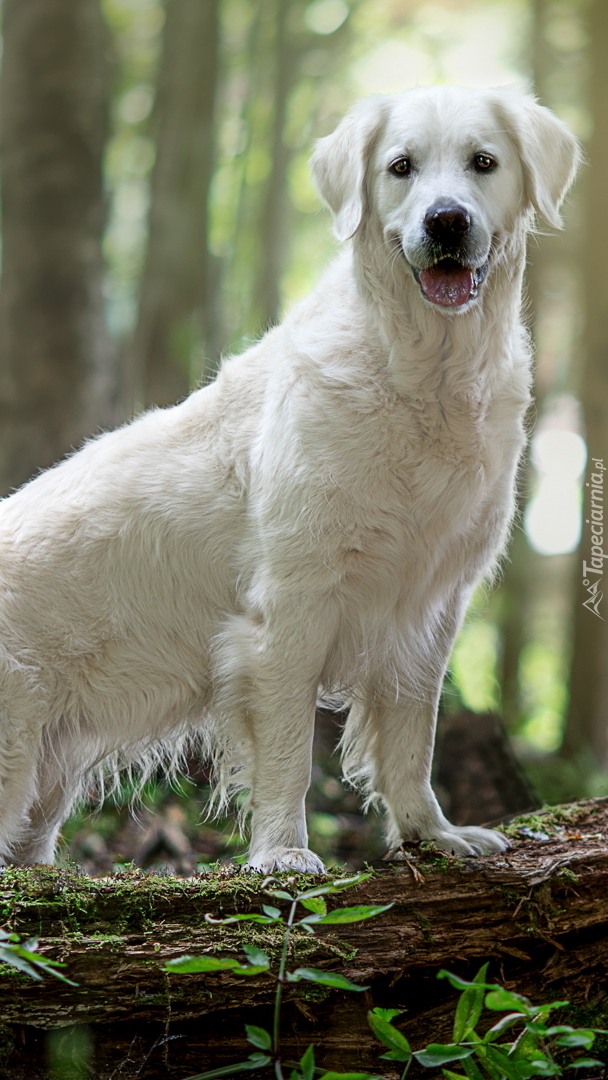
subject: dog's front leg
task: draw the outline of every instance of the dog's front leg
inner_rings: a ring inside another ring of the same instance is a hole
[[[241,622],[241,641],[248,656],[247,725],[253,747],[253,761],[250,805],[251,811],[251,839],[247,868],[265,873],[286,870],[299,872],[324,873],[323,863],[307,846],[305,798],[310,782],[315,709],[319,681],[332,635],[332,618],[323,601],[313,610],[309,598],[276,604]]]
[[[428,631],[411,640],[408,652],[410,671],[402,674],[397,701],[391,701],[385,696],[376,697],[372,710],[373,747],[375,787],[385,801],[389,820],[388,841],[394,848],[403,840],[432,840],[439,848],[458,855],[475,855],[506,849],[509,845],[503,835],[489,829],[453,826],[444,816],[431,786],[431,775],[439,697],[452,646],[468,600],[468,590],[457,590],[445,605],[440,618],[429,619]],[[432,648],[419,645],[432,640]]]

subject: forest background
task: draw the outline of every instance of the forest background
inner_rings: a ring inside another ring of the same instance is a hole
[[[531,449],[520,476],[518,519],[498,587],[479,590],[455,647],[441,708],[446,717],[463,710],[501,714],[528,779],[542,801],[608,794],[608,601],[582,568],[591,553],[589,488],[598,458],[608,464],[608,44],[608,3],[594,0],[234,0],[4,0],[0,108],[0,182],[2,194],[2,275],[0,281],[0,490],[4,495],[96,432],[127,420],[144,407],[169,405],[214,376],[223,354],[243,349],[311,288],[336,249],[328,218],[310,184],[307,162],[314,139],[330,132],[353,100],[362,95],[442,82],[479,86],[513,84],[533,92],[569,124],[586,147],[586,164],[566,207],[563,233],[535,235],[529,249],[527,316],[536,347],[536,403],[530,419]],[[240,841],[230,820],[212,826],[201,820],[209,777],[195,761],[179,792],[154,782],[135,816],[128,809],[129,785],[93,819],[77,814],[64,829],[63,851],[95,873],[122,866],[128,859],[189,874],[229,855]],[[318,739],[310,809],[312,846],[328,859],[353,866],[383,850],[376,819],[362,823],[357,798],[340,784],[331,726]]]

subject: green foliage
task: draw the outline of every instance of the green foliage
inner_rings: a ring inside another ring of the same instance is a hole
[[[567,1070],[603,1067],[603,1063],[584,1054],[593,1048],[597,1034],[606,1034],[603,1028],[548,1024],[551,1014],[568,1006],[567,1000],[533,1005],[527,997],[486,981],[488,966],[486,962],[471,982],[443,969],[437,975],[460,992],[454,1015],[452,1043],[433,1043],[413,1051],[407,1038],[392,1022],[401,1014],[399,1009],[373,1008],[368,1014],[369,1027],[385,1049],[381,1059],[402,1064],[401,1080],[405,1080],[412,1063],[440,1072],[449,1080],[531,1080],[535,1077],[561,1077]],[[309,1045],[299,1062],[283,1061],[280,1051],[280,1013],[284,986],[303,981],[359,993],[368,988],[357,985],[338,972],[302,967],[287,972],[290,939],[295,926],[314,934],[314,927],[360,921],[377,916],[393,905],[362,905],[328,910],[323,897],[340,892],[370,877],[369,872],[299,892],[289,892],[271,877],[264,882],[266,895],[289,903],[287,916],[275,906],[263,905],[263,914],[245,914],[207,920],[218,924],[257,920],[283,926],[283,946],[276,974],[268,954],[251,945],[245,945],[246,964],[234,958],[184,956],[168,962],[164,970],[173,974],[228,972],[235,976],[270,974],[276,982],[273,1031],[247,1024],[247,1039],[257,1050],[245,1061],[200,1074],[187,1080],[203,1080],[273,1066],[276,1080],[379,1080],[379,1076],[363,1073],[325,1072],[315,1064],[314,1047]],[[481,1036],[477,1030],[484,1009],[504,1014]],[[298,904],[311,913],[296,921]],[[445,1066],[460,1062],[463,1073],[455,1073]]]
[[[534,1077],[562,1076],[565,1070],[602,1067],[603,1063],[595,1059],[582,1056],[566,1062],[562,1060],[564,1051],[592,1048],[597,1033],[604,1033],[602,1029],[572,1027],[568,1025],[547,1026],[550,1013],[569,1005],[566,1000],[535,1006],[524,996],[485,982],[488,964],[484,964],[471,983],[446,970],[439,971],[438,978],[446,978],[453,987],[461,991],[455,1013],[452,1042],[448,1044],[429,1044],[421,1050],[412,1052],[406,1039],[394,1026],[386,1010],[373,1009],[368,1015],[369,1024],[375,1035],[390,1051],[382,1057],[406,1063],[401,1080],[406,1076],[413,1059],[425,1068],[440,1069],[447,1080],[530,1080]],[[475,1031],[485,1004],[486,1009],[506,1013],[482,1036]],[[443,1066],[461,1060],[465,1075],[455,1073]],[[510,1041],[500,1042],[505,1033],[517,1025],[520,1029]]]
[[[38,938],[33,937],[21,944],[19,935],[0,929],[0,962],[16,969],[37,980],[43,979],[40,973],[53,975],[60,980],[73,986],[77,985],[56,969],[66,965],[37,954]]]
[[[278,907],[266,904],[262,905],[263,914],[251,913],[216,919],[207,914],[207,922],[225,924],[249,921],[278,924],[284,927],[283,945],[277,973],[271,972],[271,963],[268,954],[249,945],[244,947],[248,962],[244,964],[233,958],[183,956],[167,962],[163,970],[173,974],[206,973],[228,970],[234,975],[272,974],[276,982],[273,1033],[252,1025],[246,1025],[247,1040],[263,1053],[251,1054],[246,1061],[200,1074],[187,1080],[206,1080],[263,1067],[273,1063],[277,1080],[285,1080],[283,1065],[291,1069],[288,1080],[311,1080],[320,1073],[322,1080],[381,1080],[366,1073],[347,1073],[325,1072],[315,1065],[313,1046],[309,1046],[299,1062],[282,1062],[280,1054],[280,1012],[284,987],[287,983],[310,982],[342,990],[360,992],[368,988],[359,986],[338,972],[302,967],[287,972],[287,962],[291,937],[294,928],[299,927],[314,935],[314,925],[334,925],[366,920],[388,910],[392,905],[362,905],[328,911],[323,897],[341,892],[369,878],[371,873],[364,873],[293,894],[276,884],[281,884],[271,877],[264,880],[265,894],[290,904],[286,918]],[[298,904],[311,913],[296,921]],[[405,1040],[397,1031],[394,1036],[400,1046]],[[388,1024],[385,1018],[380,1021]]]

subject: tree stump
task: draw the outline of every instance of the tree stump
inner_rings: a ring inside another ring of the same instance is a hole
[[[471,978],[483,962],[490,961],[489,977],[536,1000],[568,999],[577,1007],[576,1022],[608,1027],[608,798],[542,811],[514,821],[507,828],[513,844],[507,853],[463,860],[409,845],[394,863],[383,863],[366,882],[329,899],[329,907],[358,904],[393,904],[387,912],[366,922],[320,928],[314,938],[299,930],[294,936],[290,965],[334,969],[370,989],[359,995],[301,982],[288,988],[282,1024],[286,1057],[300,1056],[309,1043],[315,1043],[318,1062],[327,1068],[376,1071],[388,1078],[396,1075],[368,1028],[364,1013],[376,1004],[404,1009],[399,1025],[415,1048],[450,1036],[456,992],[435,975],[444,967]],[[40,953],[66,962],[65,973],[79,985],[71,988],[48,976],[41,984],[2,966],[0,972],[0,1075],[16,1080],[47,1077],[178,1078],[239,1060],[249,1052],[242,1034],[245,1022],[269,1026],[274,985],[268,977],[240,978],[228,972],[206,975],[169,975],[161,969],[165,961],[185,953],[242,956],[242,942],[252,942],[276,957],[281,943],[276,927],[253,923],[209,925],[204,916],[259,911],[262,902],[280,903],[261,894],[261,878],[228,868],[187,880],[132,871],[102,879],[88,878],[72,870],[39,866],[28,870],[7,868],[0,873],[0,925],[23,935],[40,935]],[[311,880],[280,875],[283,888],[312,884]],[[44,1062],[62,1060],[62,1072]]]

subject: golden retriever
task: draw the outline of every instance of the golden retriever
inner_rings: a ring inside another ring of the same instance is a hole
[[[120,429],[104,434],[6,499],[0,506],[0,852],[5,860],[28,864],[53,860],[58,829],[93,770],[115,772],[125,765],[177,769],[184,750],[193,746],[215,758],[219,800],[246,787],[251,821],[250,869],[322,872],[322,861],[308,849],[305,810],[317,694],[337,692],[352,703],[343,738],[344,772],[386,807],[389,844],[420,837],[461,855],[502,850],[506,840],[490,829],[453,827],[444,817],[431,788],[430,776],[438,698],[452,645],[474,585],[494,568],[507,540],[530,391],[530,347],[520,314],[526,238],[537,212],[554,227],[579,157],[575,138],[551,112],[516,91],[432,87],[362,100],[314,151],[311,168],[321,197],[333,213],[336,238],[349,242],[310,296],[253,347],[224,363],[216,380],[171,409],[151,410]]]

